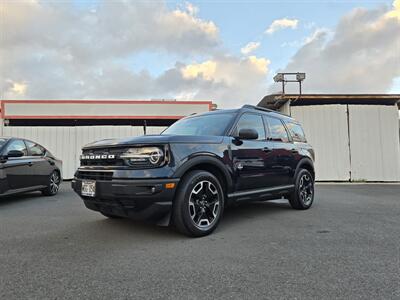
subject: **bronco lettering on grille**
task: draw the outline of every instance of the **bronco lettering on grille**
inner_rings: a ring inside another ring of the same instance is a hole
[[[113,154],[100,154],[102,155],[96,154],[97,155],[90,154],[92,155],[81,155],[81,160],[93,160],[110,159],[114,159],[117,157]]]

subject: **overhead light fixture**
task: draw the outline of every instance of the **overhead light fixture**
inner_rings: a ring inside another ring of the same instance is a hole
[[[306,77],[306,73],[302,72],[284,72],[280,73],[277,73],[273,78],[275,82],[282,82],[282,95],[286,94],[285,93],[285,84],[289,82],[298,82],[299,84],[299,94],[301,97],[302,91],[302,81],[304,81]]]
[[[282,73],[277,73],[273,78],[275,82],[280,82],[284,81],[284,74]]]
[[[297,73],[296,76],[297,81],[301,81],[305,80],[306,76],[306,74],[304,73]]]

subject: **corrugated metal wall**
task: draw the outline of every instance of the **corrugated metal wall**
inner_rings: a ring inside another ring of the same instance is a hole
[[[316,106],[291,106],[291,115],[302,123],[309,141],[313,146],[316,152],[316,168],[317,180],[332,181],[366,180],[371,181],[400,181],[400,150],[398,124],[398,111],[396,106],[334,105],[320,105]],[[78,165],[82,146],[95,140],[143,135],[143,127],[123,126],[44,127],[10,127],[2,127],[2,135],[23,137],[36,141],[46,147],[55,155],[63,160],[63,171],[65,179],[71,179]],[[166,127],[147,127],[146,134],[158,134]],[[349,121],[347,115],[347,108],[349,113]]]
[[[63,175],[64,179],[71,179],[79,164],[79,158],[82,146],[91,142],[98,140],[110,138],[118,138],[143,135],[143,126],[101,126],[55,127],[10,127],[2,127],[2,136],[13,136],[30,139],[39,143],[44,146],[57,157],[63,161]],[[166,127],[147,127],[147,134],[155,134],[160,132]]]
[[[330,181],[400,181],[400,150],[397,106],[369,105],[320,105],[316,106],[291,106],[291,115],[302,123],[308,139],[315,149],[316,155],[315,167],[317,180]]]
[[[373,105],[349,105],[349,121],[351,149],[351,169],[353,181],[400,181],[400,153],[398,123],[398,111],[391,106]]]
[[[346,105],[321,105],[319,106],[295,106],[291,107],[291,112],[293,117],[302,123],[307,138],[310,144],[314,147],[316,155],[315,167],[317,180],[331,180],[346,181],[350,180],[350,158],[348,142],[347,113]]]

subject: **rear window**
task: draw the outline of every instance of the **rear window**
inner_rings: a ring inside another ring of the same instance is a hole
[[[287,122],[286,125],[293,139],[293,141],[300,142],[306,142],[306,138],[303,130],[300,124],[295,123],[291,122]]]
[[[265,117],[269,126],[270,137],[269,138],[274,141],[285,142],[289,142],[289,137],[287,132],[281,120],[276,118],[270,117]]]
[[[26,140],[25,142],[31,155],[34,156],[43,156],[45,153],[45,149],[40,145]]]

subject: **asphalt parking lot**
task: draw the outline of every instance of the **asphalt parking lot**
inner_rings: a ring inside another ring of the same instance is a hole
[[[78,197],[70,190],[69,183],[64,183],[57,197],[42,197],[40,193],[0,199],[0,299],[89,299],[133,298],[152,299],[200,299],[223,298],[250,299],[400,299],[400,185],[317,185],[316,200],[312,209],[305,211],[293,211],[285,201],[249,204],[229,209],[216,232],[208,237],[193,239],[182,236],[171,229],[125,220],[110,220],[85,208]]]

